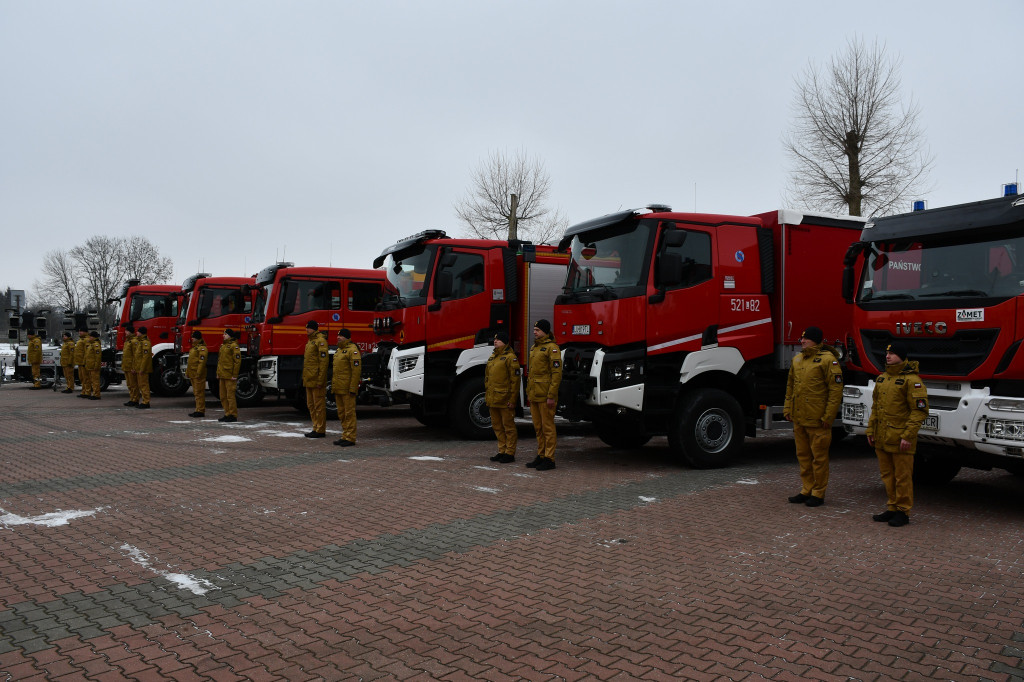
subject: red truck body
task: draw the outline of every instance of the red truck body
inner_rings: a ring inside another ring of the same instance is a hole
[[[176,328],[176,349],[179,354],[179,364],[182,374],[186,371],[188,354],[192,346],[192,333],[199,330],[208,349],[208,385],[215,397],[220,390],[215,371],[225,328],[230,328],[239,334],[239,345],[245,354],[248,342],[248,327],[252,324],[254,307],[256,298],[255,277],[215,277],[205,273],[199,273],[186,279],[181,288],[183,298]],[[265,394],[255,372],[255,364],[249,356],[244,354],[236,391],[238,404],[242,406],[257,405]]]
[[[470,438],[493,438],[489,412],[483,397],[483,373],[495,333],[504,331],[510,334],[511,345],[523,363],[532,341],[532,327],[537,318],[551,319],[554,299],[563,285],[568,257],[551,246],[534,245],[527,242],[448,238],[444,231],[434,230],[415,235],[386,248],[373,264],[387,276],[387,292],[373,325],[380,339],[378,356],[367,364],[375,371],[374,386],[397,400],[409,400],[418,419],[427,424],[451,424],[463,435]]]
[[[997,467],[1024,474],[1024,327],[1024,198],[1014,192],[1002,198],[884,217],[870,222],[847,256],[845,294],[852,302],[856,332],[849,337],[849,367],[859,371],[858,381],[849,382],[844,393],[843,419],[853,432],[863,433],[870,414],[874,377],[884,370],[885,347],[895,339],[906,345],[910,359],[918,361],[929,395],[930,415],[919,432],[919,441],[954,447],[918,450],[914,476],[948,481],[964,466],[985,469]]]
[[[116,350],[116,371],[123,375],[121,360],[125,341],[127,324],[132,324],[136,329],[144,325],[152,347],[153,359],[153,371],[150,377],[151,389],[159,395],[172,396],[181,395],[187,391],[188,385],[179,369],[177,353],[174,346],[175,332],[182,296],[180,289],[177,285],[143,285],[137,280],[127,280],[118,297],[110,299],[108,303],[118,303],[116,332],[113,339]]]
[[[674,212],[660,205],[605,216],[568,228],[560,246],[572,256],[567,283],[555,306],[553,330],[564,356],[561,408],[566,417],[592,420],[601,438],[613,446],[640,446],[654,435],[668,435],[672,449],[694,467],[724,466],[758,426],[774,428],[783,402],[788,368],[804,328],[814,325],[823,329],[827,343],[841,347],[852,326],[852,308],[841,296],[841,259],[864,225],[862,219],[779,210],[748,217]]]
[[[353,340],[364,353],[373,349],[376,340],[371,328],[375,308],[382,298],[384,276],[380,271],[347,268],[297,267],[290,263],[279,263],[263,269],[257,275],[254,284],[256,295],[253,323],[249,329],[248,353],[256,359],[259,379],[264,389],[275,393],[282,392],[301,406],[305,406],[305,394],[301,381],[302,360],[307,339],[306,324],[315,320],[331,347],[336,347],[338,330],[348,328]],[[333,396],[328,390],[328,410],[333,413]]]

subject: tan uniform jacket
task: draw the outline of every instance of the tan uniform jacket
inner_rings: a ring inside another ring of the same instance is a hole
[[[303,387],[314,388],[327,385],[328,376],[329,346],[322,333],[316,332],[307,341],[305,348],[303,362],[302,379]]]
[[[75,343],[74,358],[74,364],[78,366],[83,366],[85,359],[85,349],[88,343],[88,336],[83,337],[81,335]]]
[[[561,354],[559,347],[555,344],[549,334],[534,341],[529,354],[527,392],[528,400],[532,402],[541,402],[550,399],[557,400],[562,375]]]
[[[150,374],[153,370],[153,359],[151,343],[148,337],[144,336],[140,336],[137,340],[138,345],[136,350],[135,371]]]
[[[197,379],[201,381],[206,381],[208,372],[207,367],[208,351],[207,346],[202,341],[193,341],[188,357],[186,369],[186,377],[190,379]]]
[[[361,376],[361,355],[358,345],[347,339],[338,348],[334,356],[331,381],[333,394],[341,395],[358,393]]]
[[[515,353],[509,345],[505,345],[501,349],[495,348],[488,360],[485,369],[484,383],[485,387],[485,399],[488,407],[496,407],[507,408],[514,405],[518,398],[521,373],[521,368]]]
[[[917,434],[929,413],[927,390],[918,373],[918,361],[905,361],[899,364],[887,367],[885,372],[877,377],[873,393],[872,409],[866,432],[868,436],[875,437],[875,448],[893,452],[898,451],[901,439],[911,442],[910,454],[916,452]]]
[[[230,379],[235,378],[239,375],[241,363],[241,352],[236,340],[230,339],[221,345],[219,351],[216,375],[218,379]]]
[[[62,367],[69,367],[74,365],[75,342],[69,338],[62,343],[60,355],[60,363]]]
[[[793,358],[788,376],[784,412],[796,424],[807,427],[818,427],[832,424],[842,403],[843,380],[842,373],[838,360],[831,348],[817,345],[799,353]]]
[[[126,372],[132,372],[136,371],[138,356],[138,350],[139,346],[137,337],[133,335],[126,337],[122,352],[122,370]]]
[[[97,370],[101,368],[101,360],[102,352],[100,340],[92,337],[85,349],[85,368],[88,370]]]
[[[30,364],[42,364],[42,340],[37,336],[28,340],[27,351],[27,362]]]

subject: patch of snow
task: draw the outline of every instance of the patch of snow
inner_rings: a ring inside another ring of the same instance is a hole
[[[482,492],[491,493],[497,493],[501,491],[498,489],[480,486],[474,486],[472,489]]]
[[[202,595],[213,589],[220,589],[208,580],[181,573],[174,573],[157,569],[151,566],[149,555],[141,550],[126,543],[121,546],[120,550],[125,553],[136,564],[166,579],[172,583],[197,595]]]
[[[52,512],[33,517],[24,517],[11,513],[4,513],[0,518],[0,524],[8,527],[31,524],[52,527],[66,525],[73,519],[91,516],[105,507],[101,507],[93,510],[72,510]],[[0,512],[5,512],[1,508]]]
[[[443,458],[434,456],[412,456],[408,458],[412,460],[423,461],[444,461]]]
[[[738,484],[751,485],[758,485],[759,481],[756,479],[741,479],[737,481]]]
[[[648,503],[657,501],[658,498],[654,497],[650,497],[640,496],[639,499],[644,502]]]
[[[241,442],[250,441],[251,439],[243,436],[229,435],[223,435],[225,436],[220,436],[201,439],[201,440],[211,442],[219,442],[223,443],[234,442]]]

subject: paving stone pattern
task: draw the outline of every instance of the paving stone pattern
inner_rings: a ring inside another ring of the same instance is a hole
[[[205,420],[190,420],[191,398],[155,399],[149,412],[122,407],[124,389],[114,387],[99,403],[9,383],[0,388],[0,680],[719,680],[903,680],[1003,680],[1024,678],[1024,603],[1021,480],[1004,473],[966,471],[945,487],[919,489],[911,525],[897,530],[869,519],[885,502],[874,459],[862,442],[835,444],[829,500],[817,510],[784,501],[800,486],[787,437],[752,440],[733,468],[695,472],[672,462],[663,439],[632,453],[609,450],[582,425],[560,424],[558,470],[538,473],[522,466],[534,453],[530,423],[521,422],[519,462],[508,466],[490,463],[493,442],[463,442],[421,426],[402,408],[361,410],[357,448],[335,448],[336,421],[323,441],[301,438],[310,426],[299,413],[276,401],[242,412],[238,424],[220,424],[214,400]]]

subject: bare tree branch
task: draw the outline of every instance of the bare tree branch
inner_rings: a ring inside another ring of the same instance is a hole
[[[129,279],[137,279],[143,284],[156,284],[168,282],[173,276],[173,264],[170,258],[160,256],[158,249],[147,238],[137,235],[123,240],[121,244],[122,252],[125,264],[125,276]]]
[[[859,38],[849,40],[844,54],[833,58],[823,71],[810,65],[797,83],[793,127],[783,144],[793,165],[785,194],[788,201],[811,209],[855,215],[878,215],[894,212],[900,202],[927,191],[926,180],[932,161],[925,148],[924,138],[917,122],[921,110],[912,100],[905,105],[900,98],[900,59],[887,56],[884,46],[876,42],[869,48]]]
[[[58,250],[53,250],[46,253],[44,257],[41,272],[43,279],[34,283],[35,291],[37,298],[44,299],[50,304],[63,310],[76,310],[79,304],[80,296],[80,286],[75,261],[70,251]]]
[[[488,239],[508,239],[512,214],[511,195],[516,194],[518,198],[516,217],[518,238],[531,240],[535,243],[547,243],[559,237],[568,224],[568,219],[558,210],[552,210],[546,206],[550,188],[550,179],[541,160],[528,158],[525,150],[520,149],[511,156],[495,151],[472,172],[470,188],[465,197],[455,204],[455,212],[466,228],[467,236]]]

